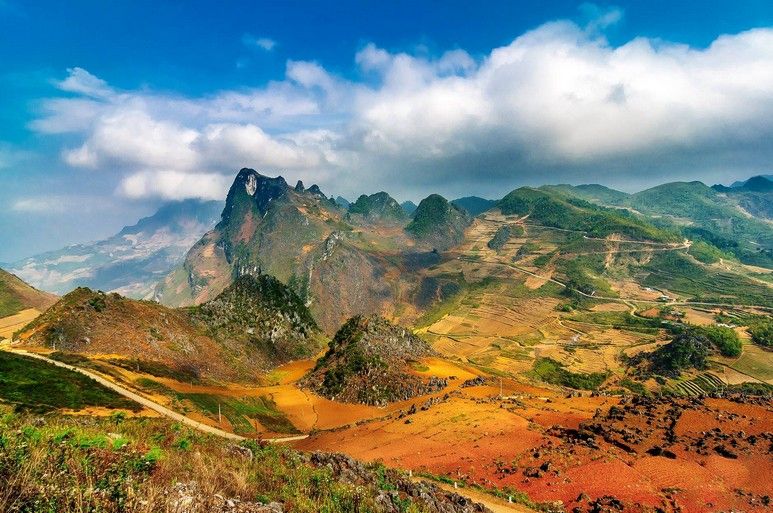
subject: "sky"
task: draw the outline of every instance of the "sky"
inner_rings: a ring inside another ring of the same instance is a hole
[[[773,170],[773,5],[768,1],[638,1],[607,3],[524,1],[279,1],[265,2],[0,0],[0,205],[0,262],[111,235],[167,202],[189,198],[222,199],[238,169],[248,166],[268,175],[319,184],[326,193],[350,198],[385,189],[399,200],[418,200],[434,191],[451,198],[473,194],[496,198],[518,186],[551,183],[600,183],[631,192],[674,179],[726,183]]]

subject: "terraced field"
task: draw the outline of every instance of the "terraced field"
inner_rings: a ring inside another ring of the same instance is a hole
[[[19,330],[40,315],[40,311],[33,308],[29,308],[10,316],[0,318],[0,341],[11,338],[15,332]]]

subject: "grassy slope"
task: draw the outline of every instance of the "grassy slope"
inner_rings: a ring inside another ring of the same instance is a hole
[[[677,241],[678,237],[675,233],[657,228],[642,218],[626,211],[602,207],[577,198],[573,198],[556,193],[524,187],[512,191],[501,200],[498,205],[504,215],[529,215],[529,222],[561,229],[581,231],[595,237],[605,237],[612,234],[620,234],[633,239],[667,242]]]
[[[76,410],[91,406],[113,408],[122,408],[136,410],[140,409],[139,405],[98,384],[89,378],[78,373],[27,357],[0,351],[0,400],[12,403],[19,409],[30,409],[36,411],[47,411],[59,408],[66,408]]]
[[[5,317],[16,313],[26,308],[35,308],[39,310],[44,310],[56,301],[56,297],[54,295],[39,291],[12,274],[0,269],[0,317]]]
[[[762,220],[748,217],[742,213],[732,195],[723,194],[699,182],[675,182],[654,187],[630,196],[626,204],[646,214],[671,216],[689,221],[693,225],[683,229],[688,237],[709,242],[724,250],[732,252],[743,261],[759,265],[772,266],[773,256],[759,251],[763,248],[773,252],[773,226]]]
[[[400,472],[388,469],[377,463],[364,465],[342,457],[320,455],[312,457],[280,445],[243,442],[236,448],[232,442],[205,435],[163,420],[72,418],[49,416],[44,424],[35,424],[34,419],[0,411],[0,511],[11,513],[38,511],[85,511],[146,513],[184,509],[190,513],[233,510],[226,504],[226,498],[241,498],[240,511],[256,511],[260,503],[280,502],[284,510],[301,513],[334,512],[339,513],[400,511],[411,513],[432,511],[426,504],[436,501],[451,503],[445,493],[426,485],[410,490],[416,498],[403,491],[413,486]],[[328,458],[356,470],[356,475],[327,465]],[[188,503],[179,502],[183,496],[189,497]]]

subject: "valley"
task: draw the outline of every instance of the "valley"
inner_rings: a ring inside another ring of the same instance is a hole
[[[411,216],[387,193],[364,195],[344,209],[319,191],[243,168],[233,184],[219,224],[193,245],[185,258],[157,287],[162,304],[79,287],[58,300],[16,301],[0,323],[7,358],[33,357],[43,364],[82,374],[118,396],[97,396],[91,404],[53,409],[65,418],[112,418],[118,411],[138,419],[163,417],[189,429],[236,442],[280,442],[300,451],[340,452],[356,459],[395,469],[487,504],[494,511],[646,511],[765,510],[770,490],[754,476],[771,469],[773,361],[768,343],[773,296],[770,268],[750,263],[651,218],[547,188],[517,188],[495,203],[467,202],[486,206],[475,217],[438,195],[427,197]],[[7,401],[29,382],[0,382],[0,398]],[[35,408],[32,404],[13,407],[20,412]]]

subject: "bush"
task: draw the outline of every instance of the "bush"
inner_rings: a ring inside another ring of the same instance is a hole
[[[594,390],[598,388],[604,381],[608,375],[607,373],[576,373],[566,370],[563,365],[559,362],[550,358],[540,358],[534,362],[533,371],[534,375],[545,382],[577,389]]]
[[[757,321],[749,326],[748,330],[754,343],[764,347],[770,348],[773,347],[773,320],[771,319]]]
[[[699,331],[704,334],[723,356],[730,357],[740,356],[742,349],[742,344],[736,332],[731,328],[719,326],[711,326],[707,327],[695,328]]]

